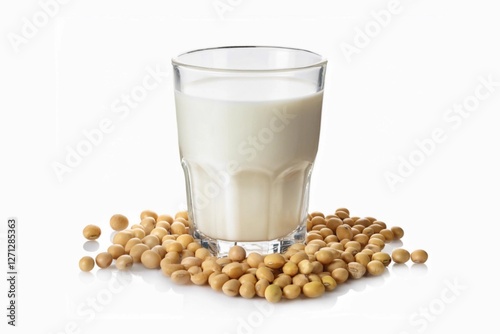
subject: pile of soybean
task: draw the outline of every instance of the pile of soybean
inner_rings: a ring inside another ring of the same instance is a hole
[[[391,254],[382,251],[387,243],[403,237],[404,232],[401,227],[395,226],[388,228],[385,223],[372,217],[359,217],[351,216],[347,208],[338,208],[334,214],[326,215],[320,212],[313,212],[308,215],[307,226],[307,234],[305,242],[291,245],[283,255],[278,253],[265,255],[254,253],[247,253],[241,246],[233,246],[230,250],[228,256],[219,258],[214,256],[190,235],[191,224],[186,211],[177,212],[174,216],[159,214],[147,209],[140,214],[140,223],[129,227],[129,218],[120,214],[113,215],[110,220],[110,225],[116,233],[106,252],[101,252],[94,258],[86,255],[80,259],[79,266],[82,271],[91,271],[96,263],[99,268],[107,268],[113,264],[120,270],[126,270],[133,265],[140,264],[146,268],[153,269],[161,268],[162,273],[178,284],[209,285],[213,290],[220,291],[229,296],[240,296],[244,298],[262,297],[271,302],[277,302],[283,299],[295,299],[302,296],[312,298],[318,297],[350,279],[359,279],[365,276],[377,276],[383,274],[390,262],[405,263],[411,259],[414,263],[425,263],[428,257],[427,251],[419,249],[411,253],[402,248],[394,249]],[[83,236],[89,240],[96,240],[101,234],[101,229],[95,225],[87,225],[83,231]]]

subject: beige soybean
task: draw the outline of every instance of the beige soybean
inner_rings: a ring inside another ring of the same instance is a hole
[[[334,251],[326,250],[319,250],[319,251],[315,253],[316,259],[318,261],[322,264],[324,265],[328,265],[336,259],[336,253],[332,252]]]
[[[191,276],[188,271],[182,269],[173,272],[170,277],[173,282],[177,284],[183,285],[188,284],[191,280]]]
[[[115,264],[116,268],[120,270],[124,270],[130,268],[133,264],[133,260],[131,256],[126,254],[124,254],[117,258]]]
[[[379,233],[384,236],[386,242],[390,242],[394,240],[394,233],[389,229],[383,229],[378,232]]]
[[[195,257],[199,258],[203,260],[204,260],[211,256],[211,254],[209,250],[205,248],[197,248],[195,252]],[[177,247],[179,246],[175,246],[173,247]],[[181,245],[182,247],[182,244]],[[168,249],[167,250],[168,252]]]
[[[173,223],[174,219],[173,217],[167,214],[162,214],[158,215],[158,216],[156,220],[159,222],[160,221],[165,221],[169,223],[169,224]]]
[[[113,259],[117,259],[120,256],[125,254],[125,250],[123,245],[117,244],[113,244],[108,247],[107,252],[111,254],[113,258]]]
[[[321,281],[314,281],[307,283],[302,287],[302,291],[305,296],[311,298],[315,298],[320,296],[324,294],[325,290],[325,287]]]
[[[289,261],[294,263],[297,264],[301,261],[304,260],[309,259],[309,257],[307,253],[305,251],[301,250],[295,254],[290,257]]]
[[[115,214],[110,218],[110,222],[109,222],[112,229],[116,231],[120,231],[126,229],[128,226],[129,222],[127,217],[121,214]]]
[[[257,279],[264,279],[268,281],[268,282],[272,282],[274,279],[274,275],[271,269],[265,266],[261,266],[263,267],[258,268],[256,272],[256,275]]]
[[[195,255],[195,253],[187,249],[184,249],[180,254],[182,259],[186,258],[187,257],[194,257]]]
[[[95,263],[93,258],[89,256],[83,256],[79,261],[79,268],[83,271],[87,272],[91,271],[94,267],[94,265]]]
[[[192,266],[187,269],[187,270],[190,274],[192,276],[199,273],[201,273],[204,271],[200,268],[202,267],[196,266]]]
[[[159,245],[157,245],[150,249],[155,252],[159,255],[162,260],[166,254],[166,251],[163,246]]]
[[[158,217],[158,214],[155,212],[151,210],[145,210],[140,213],[140,218],[141,220],[147,217],[150,217],[156,221]]]
[[[270,303],[275,303],[280,301],[282,297],[282,292],[281,287],[275,284],[271,284],[265,289],[265,293],[264,295],[267,301],[272,302]]]
[[[411,259],[414,263],[421,264],[426,262],[428,258],[428,254],[425,250],[419,249],[414,251],[411,254]]]
[[[410,254],[407,250],[401,248],[393,250],[392,254],[392,258],[395,263],[402,264],[407,262],[410,258]]]
[[[223,284],[222,289],[222,291],[225,295],[230,296],[238,296],[239,294],[239,290],[241,286],[241,283],[236,279],[231,279],[229,280]]]
[[[203,272],[200,272],[195,274],[190,277],[191,282],[196,285],[204,285],[206,284],[208,280],[208,276],[207,274]]]
[[[95,263],[101,268],[108,268],[111,264],[113,260],[113,258],[111,254],[107,252],[101,252],[96,256]]]
[[[213,290],[217,291],[221,291],[224,284],[225,283],[230,279],[228,275],[224,273],[213,273],[209,278],[208,280],[209,284]]]
[[[140,225],[143,226],[144,230],[146,235],[149,235],[152,230],[154,229],[155,225],[155,220],[151,217],[145,217],[145,218],[141,220]]]
[[[186,270],[183,268],[185,267],[180,264],[176,264],[168,263],[165,258],[160,262],[160,266],[162,271],[164,275],[169,277],[171,276],[173,272],[180,270]]]
[[[166,260],[166,263],[179,264],[180,264],[181,260],[179,253],[175,252],[168,252],[164,257],[163,259]]]
[[[337,268],[332,271],[332,276],[338,284],[344,283],[349,277],[349,273],[347,269],[345,268]]]
[[[378,233],[374,233],[370,238],[370,239],[375,238],[377,238],[381,240],[385,243],[386,242],[385,238],[382,234]]]
[[[292,281],[293,285],[298,285],[296,286],[302,287],[307,283],[309,282],[309,279],[306,275],[302,274],[298,274],[292,278]]]
[[[326,291],[330,291],[334,290],[337,286],[337,283],[333,277],[329,275],[325,275],[321,277],[321,281],[324,286]]]
[[[189,256],[191,257],[186,257],[181,260],[181,264],[185,267],[186,270],[190,269],[192,267],[201,267],[202,261],[201,259],[193,256]]]
[[[194,242],[189,243],[186,248],[187,250],[192,251],[195,255],[195,253],[198,249],[203,248],[199,243],[192,241]]]
[[[243,283],[242,281],[239,289],[239,293],[243,298],[250,299],[254,297],[256,293],[255,286],[255,284],[251,282],[247,281],[244,281]]]
[[[155,228],[159,228],[159,227],[163,228],[168,231],[170,231],[170,223],[166,221],[157,221],[155,225]]]
[[[312,273],[314,269],[314,265],[309,261],[311,260],[302,260],[298,265],[299,271],[302,275],[303,274],[307,275]]]
[[[247,261],[250,267],[254,268],[258,268],[259,264],[264,262],[264,258],[261,254],[252,252],[253,253],[248,254]]]
[[[364,276],[366,272],[366,268],[362,264],[355,262],[350,262],[349,264],[348,262],[348,267],[347,269],[351,277],[355,278],[353,279],[358,279]]]
[[[247,273],[239,277],[239,281],[243,284],[244,282],[248,282],[253,284],[254,286],[257,281],[257,279],[255,275],[256,274],[251,273]]]
[[[133,246],[130,250],[129,255],[133,258],[133,262],[136,263],[142,262],[141,261],[141,257],[144,252],[150,249],[149,248],[147,245],[146,245],[141,243]]]
[[[378,248],[382,250],[385,246],[385,242],[379,238],[375,237],[371,237],[368,242],[369,245],[374,245],[378,247]]]
[[[392,262],[392,258],[391,257],[388,253],[382,252],[374,252],[372,256],[372,260],[377,260],[383,263],[386,267]]]
[[[301,293],[301,286],[295,285],[296,284],[291,284],[282,288],[282,297],[286,299],[291,300],[295,299],[299,297]]]
[[[342,268],[346,269],[347,268],[347,264],[344,260],[340,259],[336,259],[326,267],[329,272],[330,272],[337,268]]]
[[[194,242],[194,238],[191,235],[187,234],[182,234],[177,237],[176,241],[182,244],[183,248],[188,249],[188,245]]]
[[[148,235],[142,239],[142,242],[148,246],[150,248],[152,248],[157,245],[160,245],[160,239],[155,235]]]
[[[357,253],[355,256],[355,261],[361,264],[366,267],[367,265],[370,261],[370,256],[365,253]]]
[[[95,240],[99,238],[101,234],[101,230],[99,226],[90,224],[84,227],[83,232],[84,237],[89,240]]]
[[[205,271],[220,272],[222,271],[222,267],[221,265],[217,263],[215,259],[207,259],[202,262],[201,266],[204,272]]]
[[[149,269],[155,269],[160,267],[160,263],[162,259],[158,253],[152,250],[147,250],[141,254],[141,262],[144,266],[145,267]]]
[[[113,237],[113,241],[111,241],[115,244],[119,244],[125,247],[126,243],[131,239],[135,236],[134,235],[132,232],[128,231],[119,231],[121,232],[117,232]]]
[[[391,232],[392,230],[393,234],[395,240],[400,239],[404,236],[404,231],[401,227],[397,226],[393,226],[392,228],[391,226]]]
[[[341,219],[344,219],[349,218],[349,213],[347,213],[343,211],[337,211],[336,210],[335,215]]]
[[[371,260],[366,266],[366,268],[369,274],[374,276],[378,276],[384,273],[385,269],[385,265],[381,262],[377,260]]]
[[[345,239],[350,240],[353,238],[353,234],[350,226],[346,224],[343,224],[336,228],[336,234],[339,240],[341,240]]]
[[[143,229],[137,228],[132,228],[130,231],[132,232],[135,238],[137,238],[141,239],[145,237],[145,233]]]
[[[175,222],[171,224],[170,230],[172,234],[177,234],[181,235],[186,233],[186,228],[185,224],[181,222],[175,221]]]
[[[259,297],[265,297],[265,292],[270,283],[267,279],[261,278],[263,279],[259,279],[255,285],[255,289],[256,293]]]
[[[293,262],[290,261],[286,263],[285,264],[282,268],[283,273],[288,275],[292,277],[296,275],[298,273],[299,269],[297,264]]]
[[[226,274],[229,278],[234,279],[236,279],[242,276],[245,272],[245,271],[241,263],[235,262],[233,262],[226,265],[222,268],[222,272]]]
[[[228,253],[228,257],[233,261],[237,261],[239,262],[244,260],[246,256],[246,252],[244,248],[240,246],[236,245],[236,246],[231,247]]]
[[[161,227],[155,227],[150,233],[150,235],[154,235],[158,237],[159,240],[163,240],[161,239],[166,235],[168,235],[168,231],[165,228]]]
[[[173,241],[166,244],[165,249],[168,252],[166,253],[175,252],[180,253],[184,250],[184,246],[179,242],[177,241]]]
[[[286,274],[281,274],[276,278],[274,279],[273,284],[275,284],[283,288],[288,285],[292,283],[292,277]]]
[[[129,239],[125,245],[124,248],[126,253],[129,254],[132,247],[138,244],[142,244],[142,243],[141,239],[134,237],[130,239]]]
[[[310,282],[317,281],[317,282],[321,282],[321,277],[319,275],[315,274],[311,274],[307,275],[307,276]]]
[[[189,220],[189,215],[187,211],[178,211],[175,215],[176,220],[178,218],[182,218],[186,220]]]
[[[278,253],[273,253],[275,254],[270,254],[264,257],[264,262],[266,266],[272,269],[277,269],[282,268],[286,261],[286,260],[283,255],[282,255]]]

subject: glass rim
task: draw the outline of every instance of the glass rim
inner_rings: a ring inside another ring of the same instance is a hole
[[[327,59],[323,56],[317,53],[304,49],[291,47],[258,45],[244,45],[240,46],[237,45],[233,46],[226,46],[212,47],[196,49],[184,52],[171,59],[172,65],[176,66],[180,66],[193,69],[220,72],[249,72],[253,73],[264,72],[277,72],[298,70],[324,66],[328,63]],[[181,61],[181,57],[186,55],[208,51],[227,49],[246,49],[244,48],[266,49],[264,48],[272,49],[276,49],[292,51],[298,51],[319,57],[318,61],[311,62],[311,64],[300,66],[295,66],[264,69],[265,68],[257,69],[242,69],[234,68],[212,67],[197,65]]]

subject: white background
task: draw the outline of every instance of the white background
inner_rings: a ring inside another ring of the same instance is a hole
[[[18,328],[6,326],[7,281],[0,279],[1,333],[92,333],[164,330],[171,326],[222,333],[267,333],[287,330],[416,333],[469,332],[480,328],[498,332],[496,301],[499,297],[498,277],[491,271],[496,265],[498,226],[499,153],[500,60],[498,7],[491,0],[459,1],[401,0],[396,12],[382,28],[373,15],[387,9],[389,1],[297,1],[231,0],[231,11],[218,14],[212,1],[67,1],[45,22],[39,1],[1,2],[0,195],[1,269],[6,271],[6,224],[8,216],[18,217]],[[318,299],[269,304],[264,301],[229,298],[206,287],[176,287],[158,271],[135,269],[120,282],[114,270],[95,270],[87,276],[78,270],[78,258],[105,250],[109,244],[108,218],[115,213],[124,213],[135,224],[144,208],[171,214],[185,207],[184,181],[178,155],[170,58],[184,51],[211,46],[256,44],[299,47],[318,52],[329,59],[326,82],[320,146],[312,180],[310,209],[330,213],[340,206],[347,206],[355,216],[369,215],[405,229],[404,248],[425,248],[431,256],[426,266],[393,266],[384,276],[351,282]],[[82,132],[97,128],[102,119],[110,119],[113,127],[81,162],[59,180],[53,168],[55,162],[64,163],[68,151],[86,139]],[[170,73],[125,118],[113,113],[111,105],[142,83],[148,68]],[[81,229],[90,222],[103,227],[99,250],[85,251]],[[386,180],[387,173],[397,173],[401,158],[418,163],[392,188]],[[439,128],[446,139],[421,154],[415,141],[426,140]],[[448,113],[449,109],[466,102],[474,109],[463,119]],[[37,19],[39,27],[29,35],[25,25]],[[349,43],[357,52],[348,56],[341,51]],[[481,88],[481,77],[497,85]],[[368,42],[359,33],[371,28]],[[24,39],[16,46],[13,35]],[[478,88],[483,100],[473,97]]]

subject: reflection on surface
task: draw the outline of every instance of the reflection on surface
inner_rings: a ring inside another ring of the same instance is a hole
[[[86,241],[83,245],[83,249],[86,251],[93,252],[98,250],[99,248],[99,242],[95,241]]]
[[[81,282],[87,284],[92,283],[95,279],[95,275],[91,272],[86,272],[81,271],[78,275]]]
[[[410,268],[411,275],[415,277],[422,277],[426,275],[428,271],[428,268],[426,264],[412,264]]]
[[[408,277],[410,274],[409,268],[407,264],[403,264],[393,263],[390,268],[391,273],[392,273],[397,276],[404,277]]]

